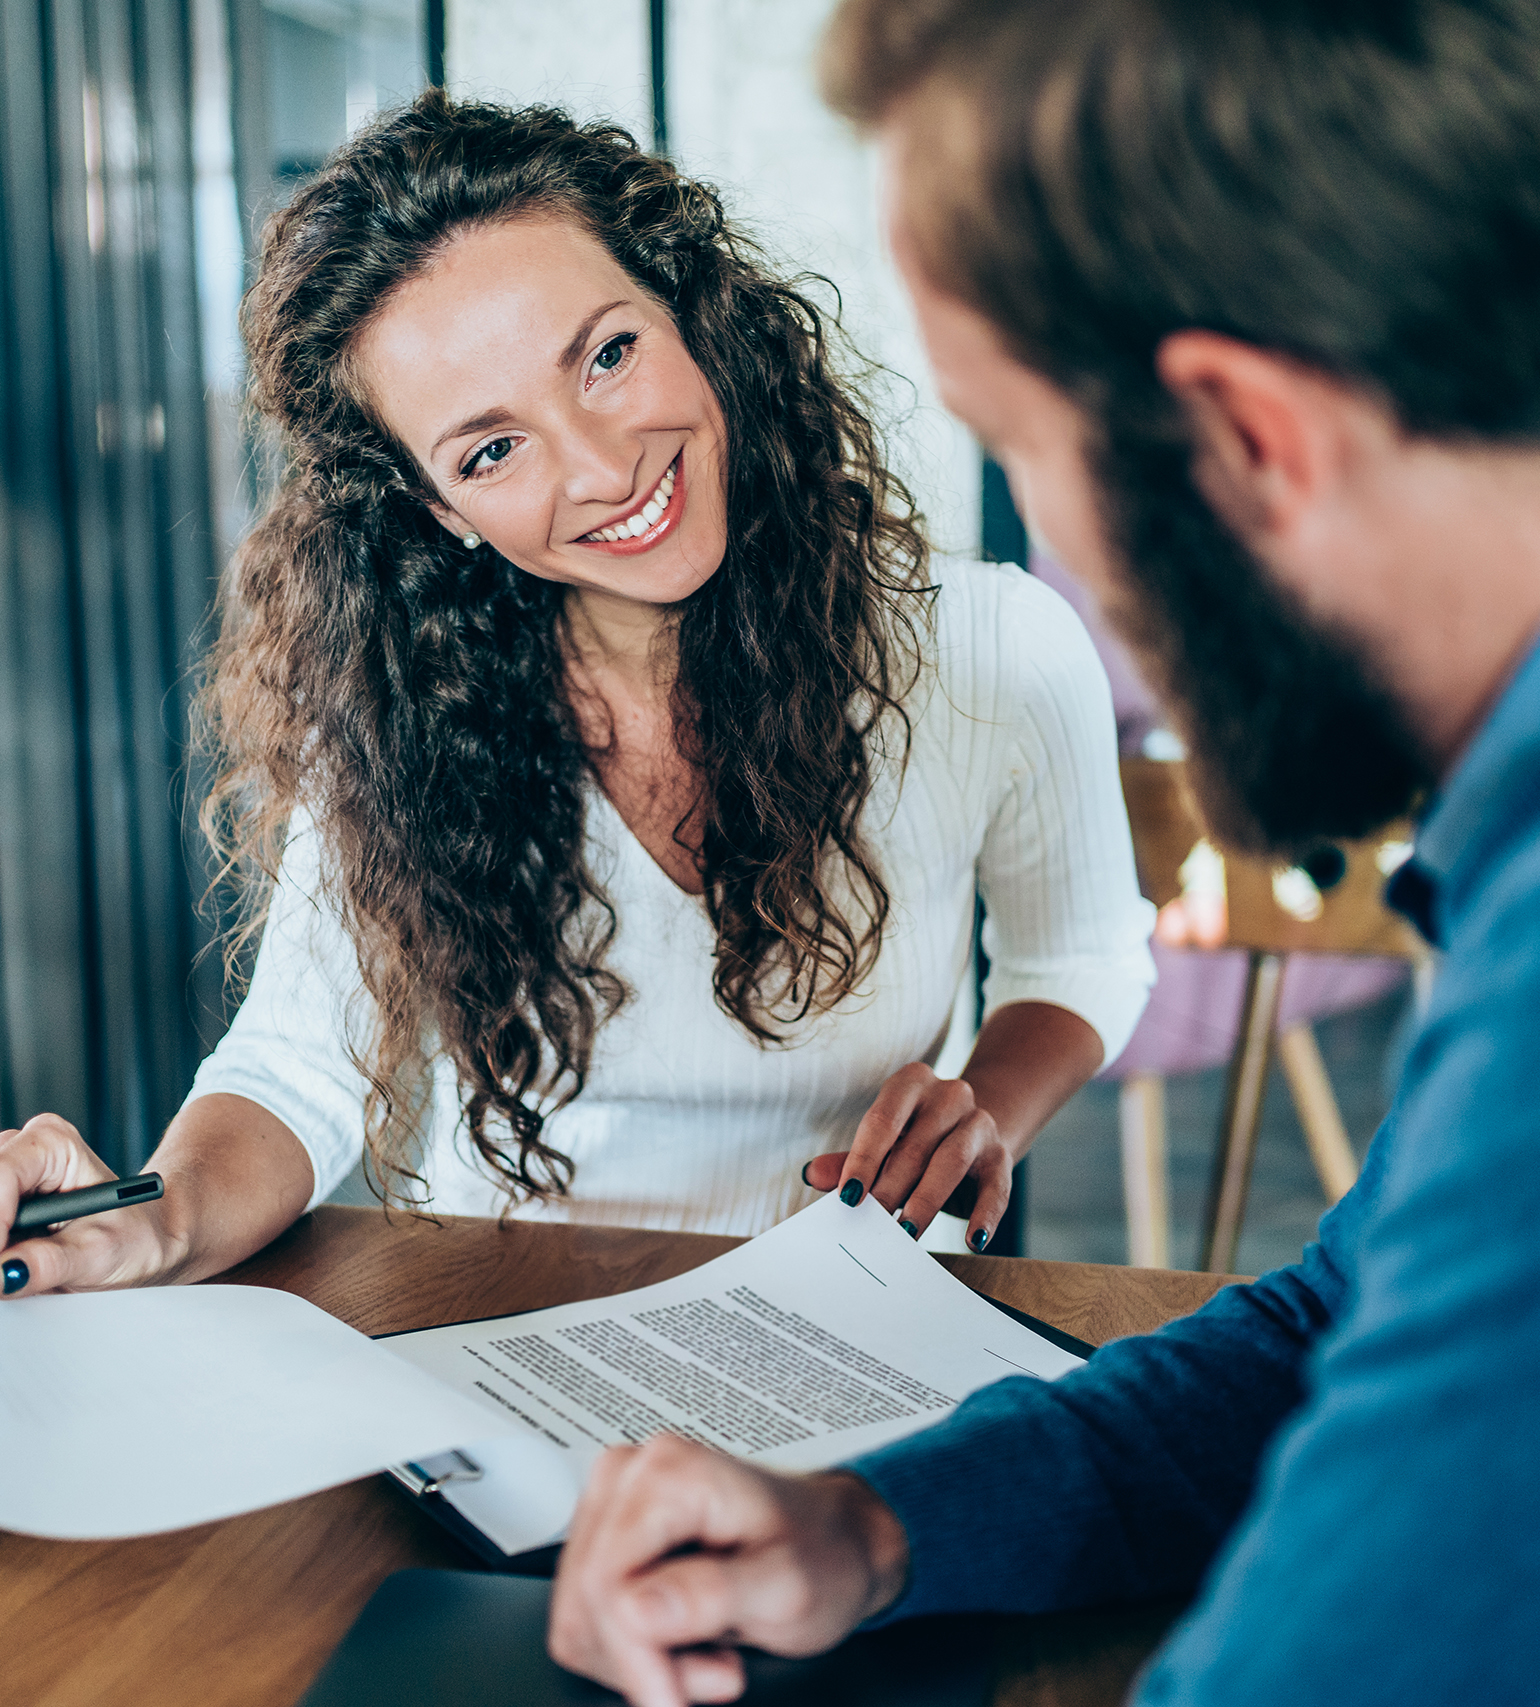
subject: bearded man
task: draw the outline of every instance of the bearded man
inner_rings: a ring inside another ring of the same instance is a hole
[[[552,1652],[651,1707],[732,1699],[743,1687],[738,1640],[787,1654],[817,1652],[862,1622],[968,1608],[1041,1612],[1192,1594],[1193,1607],[1139,1682],[1139,1704],[1526,1703],[1540,1695],[1540,1045],[1540,8],[1521,0],[846,0],[826,42],[825,82],[836,105],[879,136],[887,159],[890,230],[945,398],[1002,460],[1028,523],[1089,585],[1146,662],[1190,740],[1210,821],[1226,839],[1286,854],[1323,837],[1356,836],[1408,809],[1421,818],[1415,853],[1389,896],[1443,953],[1442,971],[1361,1177],[1300,1260],[1152,1335],[1115,1342],[1055,1385],[1014,1378],[973,1397],[941,1424],[826,1476],[777,1477],[670,1439],[606,1458],[577,1517],[552,1606]]]

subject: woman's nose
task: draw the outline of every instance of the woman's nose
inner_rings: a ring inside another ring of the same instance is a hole
[[[585,437],[573,439],[562,447],[562,490],[568,501],[577,504],[597,502],[612,505],[623,503],[632,495],[642,458],[641,446],[637,444],[591,439]]]

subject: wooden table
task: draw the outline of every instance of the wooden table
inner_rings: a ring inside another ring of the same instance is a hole
[[[480,1568],[380,1476],[246,1516],[153,1538],[111,1543],[53,1542],[0,1533],[0,1697],[8,1707],[293,1707],[383,1577],[404,1567]],[[434,1224],[372,1210],[324,1207],[304,1217],[272,1246],[222,1280],[289,1289],[369,1334],[420,1328],[616,1293],[683,1273],[738,1243],[729,1238],[453,1219]],[[1093,1343],[1149,1328],[1196,1308],[1225,1282],[1221,1276],[967,1256],[939,1258],[969,1285]],[[1001,1621],[999,1707],[1112,1707],[1178,1609]],[[110,1419],[104,1419],[103,1452],[111,1451]],[[5,1463],[0,1474],[26,1474],[26,1466]]]

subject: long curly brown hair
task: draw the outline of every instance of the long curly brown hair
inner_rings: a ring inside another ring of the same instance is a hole
[[[890,898],[858,823],[891,729],[907,752],[906,698],[920,665],[928,551],[910,495],[885,466],[873,425],[835,361],[836,324],[770,270],[712,193],[608,123],[579,125],[557,110],[456,102],[436,90],[357,135],[266,226],[259,273],[242,308],[253,405],[282,442],[286,471],[272,503],[231,564],[200,704],[219,770],[201,821],[244,893],[247,937],[259,928],[293,812],[310,811],[325,851],[324,886],[353,940],[377,1022],[358,1065],[367,1078],[366,1129],[374,1173],[394,1195],[409,1178],[434,1054],[453,1061],[473,1143],[513,1199],[565,1192],[573,1164],[541,1138],[545,1115],[582,1091],[597,1029],[626,996],[604,961],[616,919],[584,861],[585,792],[594,782],[565,683],[564,588],[524,573],[485,545],[467,551],[429,515],[429,478],[373,414],[349,360],[371,318],[461,230],[537,213],[576,220],[670,313],[726,417],[727,552],[719,571],[676,612],[675,738],[701,777],[702,875],[717,942],[713,980],[717,1003],[763,1045],[854,991],[877,955]]]

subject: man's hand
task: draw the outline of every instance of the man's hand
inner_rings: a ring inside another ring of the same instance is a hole
[[[596,1466],[573,1521],[555,1585],[548,1640],[554,1659],[621,1692],[634,1707],[671,1707],[736,1700],[746,1685],[738,1643],[793,1657],[823,1652],[902,1593],[908,1566],[908,1542],[895,1515],[866,1484],[846,1472],[797,1477],[768,1472],[666,1434],[638,1447],[612,1449]]]

